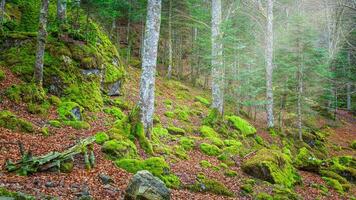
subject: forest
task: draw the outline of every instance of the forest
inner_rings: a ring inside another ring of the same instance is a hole
[[[0,200],[33,200],[37,199],[70,200],[104,199],[135,200],[217,200],[221,199],[262,200],[356,200],[356,0],[0,0]]]

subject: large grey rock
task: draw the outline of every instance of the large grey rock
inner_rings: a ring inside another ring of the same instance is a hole
[[[101,70],[97,69],[85,69],[81,70],[82,75],[86,76],[90,76],[92,75],[97,76],[101,76]]]
[[[112,96],[118,96],[120,95],[121,81],[120,79],[119,81],[117,81],[113,83],[107,85],[107,95]]]
[[[125,195],[124,200],[169,200],[170,198],[170,191],[161,180],[156,177],[155,177],[148,171],[144,170],[136,173],[131,180],[126,190],[126,194]]]
[[[82,116],[81,111],[79,107],[74,107],[71,111],[73,115],[75,118],[75,120],[80,121],[82,120]]]

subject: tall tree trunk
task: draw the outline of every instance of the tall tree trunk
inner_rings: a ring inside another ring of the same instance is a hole
[[[298,122],[297,120],[298,126],[298,130],[299,138],[301,141],[303,140],[302,135],[302,102],[303,84],[303,72],[302,59],[300,59],[300,62],[298,66],[298,91],[297,108],[297,112]],[[300,54],[302,53],[300,48]],[[299,42],[300,44],[300,41]]]
[[[57,18],[60,23],[63,23],[66,19],[66,12],[67,4],[67,0],[57,0]]]
[[[47,23],[49,2],[49,1],[50,0],[42,0],[39,21],[39,26],[37,42],[37,46],[36,57],[34,73],[34,81],[41,87],[42,87],[43,79],[43,73],[44,57],[45,47],[47,36],[47,29],[46,31]]]
[[[169,0],[169,11],[168,32],[168,46],[169,56],[168,54],[169,59],[167,75],[168,80],[169,79],[171,79],[172,73],[173,54],[172,45],[172,0]]]
[[[266,95],[267,103],[266,107],[267,115],[267,124],[268,128],[273,128],[274,126],[273,104],[273,86],[272,82],[273,64],[273,0],[268,0],[267,3],[267,23],[266,44]]]
[[[0,27],[1,29],[2,25],[5,13],[5,8],[6,0],[1,0],[0,5]]]
[[[126,37],[127,43],[127,52],[126,63],[128,64],[130,63],[131,53],[131,41],[130,37],[131,31],[131,7],[132,1],[130,0],[129,3],[128,17],[127,32],[127,39]]]
[[[150,138],[153,124],[154,104],[155,77],[157,60],[158,41],[159,39],[161,16],[161,0],[148,0],[147,16],[146,21],[146,27],[144,39],[144,44],[142,58],[142,71],[140,87],[140,99],[139,104],[141,112],[141,121],[143,124],[145,131],[147,137]]]
[[[351,84],[349,81],[347,84],[347,110],[350,111],[351,111]]]
[[[223,113],[224,95],[224,73],[222,55],[223,49],[221,39],[221,32],[220,28],[221,22],[221,0],[212,0],[212,73],[212,108],[217,109],[221,115]]]

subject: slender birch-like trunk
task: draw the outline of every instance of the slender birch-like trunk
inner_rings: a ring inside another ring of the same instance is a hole
[[[155,76],[156,71],[157,55],[159,35],[160,31],[161,13],[161,0],[149,0],[148,5],[146,23],[146,27],[144,39],[144,44],[142,58],[142,70],[140,86],[140,99],[139,104],[141,112],[141,121],[143,124],[145,131],[147,137],[150,138],[153,125],[154,105]]]
[[[58,21],[62,23],[63,22],[66,20],[66,12],[67,4],[67,0],[57,0],[57,17]]]
[[[267,124],[268,128],[273,128],[274,126],[273,104],[273,85],[272,81],[273,67],[273,0],[268,0],[267,3],[267,22],[266,43],[266,97],[267,103],[266,107],[267,117]]]
[[[221,0],[212,0],[212,74],[212,108],[217,109],[221,115],[223,113],[224,95],[224,68],[223,64],[222,55],[223,49],[221,39],[221,32],[220,28],[222,16],[221,18]]]
[[[1,0],[0,3],[0,28],[1,28],[4,18],[5,12],[5,8],[6,0]]]
[[[169,59],[167,75],[168,80],[169,79],[171,79],[172,73],[173,54],[172,45],[172,0],[169,0],[169,14],[168,31],[168,46],[169,56],[168,54]]]
[[[47,36],[47,29],[46,31],[47,26],[48,10],[49,4],[49,0],[42,0],[39,21],[39,26],[37,42],[37,46],[36,57],[34,73],[34,79],[35,83],[42,87],[43,79],[43,71],[44,59],[45,47]]]

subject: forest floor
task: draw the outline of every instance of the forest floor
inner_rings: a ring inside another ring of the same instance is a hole
[[[99,131],[105,131],[109,128],[106,124],[109,116],[102,112],[90,115],[96,115],[98,120],[90,122],[91,128],[87,130],[77,130],[70,127],[55,128],[50,126],[51,135],[46,137],[39,134],[25,134],[0,128],[0,187],[5,187],[11,190],[24,192],[40,198],[47,195],[59,197],[61,199],[73,199],[88,191],[96,199],[121,199],[125,189],[132,175],[116,167],[112,161],[106,159],[99,145],[95,144],[94,149],[96,157],[96,167],[89,171],[85,169],[82,155],[76,156],[74,170],[70,174],[55,172],[38,173],[28,176],[18,176],[12,173],[5,172],[3,165],[7,159],[16,160],[21,159],[17,142],[23,142],[25,149],[32,151],[33,155],[42,155],[52,151],[62,151],[74,144],[78,139],[94,135]],[[210,168],[202,168],[199,164],[201,160],[206,160],[215,165],[219,165],[220,161],[215,157],[207,156],[195,148],[189,152],[189,159],[176,162],[170,162],[172,172],[178,176],[183,183],[193,183],[197,174],[202,171],[209,177],[220,181],[232,191],[237,196],[232,198],[205,193],[195,193],[184,189],[172,190],[172,199],[253,199],[250,195],[241,194],[240,187],[248,176],[242,172],[239,164],[244,158],[236,160],[237,165],[231,169],[239,173],[236,177],[225,177],[223,172],[214,170]],[[175,104],[183,105],[190,107],[194,102],[194,97],[198,95],[207,96],[205,91],[183,85],[189,92],[189,98],[179,98],[179,94],[169,88],[166,80],[158,77],[157,81],[156,112],[164,126],[169,123],[164,114],[165,110],[164,99],[172,99]],[[341,111],[338,113],[343,125],[333,129],[333,133],[329,137],[329,141],[342,147],[337,151],[330,146],[331,155],[351,155],[355,156],[355,152],[346,148],[352,140],[356,140],[356,119],[345,112]],[[312,173],[300,171],[304,183],[294,189],[305,199],[348,199],[344,196],[341,196],[331,188],[328,196],[319,195],[321,191],[311,186],[315,184],[325,184],[321,177]],[[48,116],[40,116],[31,114],[27,112],[25,105],[15,103],[4,98],[0,105],[0,110],[8,110],[31,122],[37,127],[41,127],[50,120],[58,118],[55,109],[51,109]],[[138,101],[139,87],[139,69],[129,68],[124,92],[126,100],[133,104]],[[0,83],[0,95],[7,87],[22,82],[8,70],[4,69],[7,78]],[[257,134],[268,141],[272,140],[270,136],[263,128],[262,119],[258,119],[254,125],[258,128]],[[102,184],[99,177],[101,174],[109,175],[115,182],[107,186]],[[256,183],[254,192],[262,191],[267,192],[273,189],[263,184]],[[201,119],[193,116],[190,121],[191,125],[198,127],[201,125]],[[183,121],[173,120],[173,124],[178,127],[187,126]],[[356,197],[356,191],[353,187],[351,193]],[[209,111],[205,109],[205,114]]]

